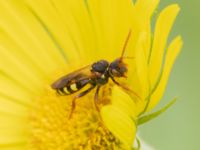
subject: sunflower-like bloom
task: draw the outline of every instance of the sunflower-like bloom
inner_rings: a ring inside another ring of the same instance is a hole
[[[152,110],[158,103],[162,96],[173,64],[182,46],[182,41],[180,36],[175,37],[171,42],[168,42],[168,36],[175,19],[179,11],[178,5],[174,4],[166,7],[159,14],[154,12],[160,0],[138,0],[135,2],[129,0],[39,0],[0,0],[0,99],[0,149],[11,150],[63,150],[84,149],[88,150],[109,149],[123,149],[128,150],[132,149],[137,129],[138,122],[138,118],[146,112]],[[71,119],[68,118],[71,108],[71,103],[73,98],[77,93],[67,96],[60,96],[49,86],[60,77],[102,59],[108,60],[110,62],[120,57],[125,40],[129,31],[132,32],[125,51],[125,57],[123,61],[128,64],[128,72],[127,79],[124,78],[119,80],[120,83],[127,86],[135,93],[124,90],[111,82],[111,81],[101,88],[99,95],[98,102],[99,112],[94,105],[94,96],[95,90],[93,90],[86,95],[78,99],[76,103],[76,108]],[[155,26],[152,27],[152,16],[155,16]]]

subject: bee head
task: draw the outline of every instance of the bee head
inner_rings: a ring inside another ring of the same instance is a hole
[[[117,59],[110,64],[109,68],[109,72],[111,76],[116,77],[126,77],[126,74],[128,70],[127,67],[127,66],[120,58],[118,59]]]

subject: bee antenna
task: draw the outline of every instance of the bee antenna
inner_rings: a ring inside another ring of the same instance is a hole
[[[126,48],[131,35],[131,31],[132,33],[131,29],[130,29],[127,37],[124,44],[121,55],[120,60],[121,61],[122,61]]]
[[[135,59],[135,57],[123,57],[123,59]]]

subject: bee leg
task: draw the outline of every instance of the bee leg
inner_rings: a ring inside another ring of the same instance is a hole
[[[130,92],[136,96],[137,98],[141,99],[141,97],[134,91],[128,87],[124,85],[123,85],[118,82],[112,77],[111,78],[114,83],[122,88],[127,91]]]
[[[76,105],[76,100],[81,97],[85,95],[91,91],[91,90],[95,88],[94,84],[93,86],[92,86],[88,89],[75,96],[72,101],[72,106],[71,111],[69,117],[70,120],[72,117],[72,115],[75,109]]]
[[[100,112],[98,105],[98,99],[99,91],[101,86],[97,86],[97,87],[94,98],[95,102],[95,106],[98,112],[99,110]]]

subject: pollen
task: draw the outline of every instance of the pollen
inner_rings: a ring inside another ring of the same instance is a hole
[[[49,88],[45,90],[43,95],[34,101],[35,104],[30,113],[31,130],[30,141],[30,150],[53,150],[57,149],[62,150],[101,150],[114,150],[123,149],[123,145],[105,126],[98,111],[96,109],[94,105],[94,98],[95,90],[91,92],[87,95],[77,100],[76,107],[73,116],[70,120],[68,116],[71,110],[71,103],[73,98],[76,94],[71,95],[67,96],[60,96],[53,91],[53,90]],[[102,106],[109,102],[109,96],[110,92],[106,89],[101,92],[99,97],[101,100],[101,104],[99,103],[100,106]]]

